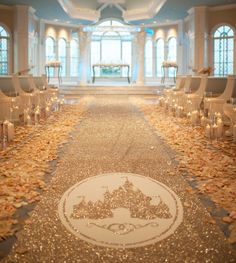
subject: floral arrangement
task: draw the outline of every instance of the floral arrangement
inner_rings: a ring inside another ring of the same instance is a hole
[[[205,68],[203,68],[198,71],[197,73],[200,74],[207,74],[208,76],[213,72],[213,68],[209,67]]]
[[[162,64],[163,67],[178,67],[177,63],[175,62],[177,61],[163,61]]]
[[[61,64],[61,62],[57,60],[50,60],[52,61],[48,61],[46,64],[46,66],[55,67],[59,67]]]

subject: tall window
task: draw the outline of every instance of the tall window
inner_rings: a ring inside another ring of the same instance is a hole
[[[78,41],[74,39],[72,39],[70,45],[70,73],[71,77],[75,77],[78,76],[78,54],[79,50],[78,49]]]
[[[95,64],[99,64],[101,61],[101,45],[100,41],[93,40],[92,42],[91,40],[91,66]],[[100,76],[100,68],[96,67],[95,68],[95,74],[96,76]]]
[[[145,48],[145,76],[148,77],[152,77],[153,73],[152,74],[153,64],[153,44],[151,39],[149,39],[146,41]]]
[[[112,20],[107,20],[97,25],[98,29],[97,31],[93,32],[92,37],[91,46],[91,69],[93,69],[92,65],[102,63],[118,64],[122,63],[131,65],[132,44],[130,31],[129,33],[122,23],[118,21]],[[104,77],[108,76],[121,77],[127,77],[127,68],[123,68],[115,67],[107,68],[109,67],[103,68],[95,67],[95,75]],[[131,75],[131,69],[130,72]]]
[[[50,61],[55,60],[56,56],[55,58],[55,40],[51,37],[47,37],[46,40],[45,45],[46,43],[46,63]],[[53,68],[49,68],[49,75],[52,77],[54,74],[54,70]]]
[[[7,75],[9,71],[9,35],[7,31],[1,26],[0,27],[0,75]]]
[[[131,70],[132,58],[131,53],[132,55],[132,45],[131,41],[122,41],[122,63],[130,65],[129,74],[130,77],[131,75]],[[122,76],[125,77],[126,77],[128,72],[126,71],[128,71],[127,67],[126,67],[122,69]]]
[[[157,77],[161,77],[162,75],[162,64],[164,60],[164,40],[162,38],[158,38],[160,39],[157,39],[156,44],[156,73]]]
[[[168,44],[168,53],[167,60],[169,61],[176,62],[177,58],[177,44],[176,39],[175,37],[171,37],[170,39],[169,37]],[[173,68],[169,68],[168,71],[168,75],[169,77],[173,77],[175,73],[175,69]]]
[[[58,44],[58,58],[61,63],[61,68],[62,66],[61,72],[61,76],[64,77],[66,76],[66,40],[64,38],[60,38]]]
[[[234,59],[233,60],[234,52],[234,33],[231,27],[227,26],[228,25],[224,25],[219,27],[218,27],[214,33],[214,74],[218,76],[224,76],[233,73],[233,69]]]

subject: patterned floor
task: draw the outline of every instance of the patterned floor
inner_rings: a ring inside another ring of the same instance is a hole
[[[235,253],[227,243],[222,233],[216,226],[204,223],[210,216],[195,196],[186,191],[187,184],[176,168],[174,152],[157,136],[142,115],[126,96],[101,96],[88,101],[88,109],[85,117],[81,124],[75,128],[68,144],[64,149],[50,185],[50,190],[44,193],[42,200],[37,206],[32,214],[32,224],[25,226],[18,236],[18,240],[10,254],[3,262],[90,262],[104,262],[108,263],[125,262],[135,263],[140,262],[148,263],[161,262],[235,262]]]

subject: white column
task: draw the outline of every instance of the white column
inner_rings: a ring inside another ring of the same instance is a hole
[[[137,50],[138,52],[137,57],[138,55],[138,60],[137,75],[137,79],[136,84],[140,86],[144,85],[145,81],[144,72],[144,58],[145,44],[146,34],[144,30],[142,28],[142,30],[137,36],[138,50]]]
[[[39,74],[45,74],[45,66],[46,60],[45,55],[45,25],[44,21],[40,20],[39,23]]]
[[[81,29],[79,32],[79,44],[80,48],[79,65],[79,84],[82,86],[86,86],[88,82],[89,75],[90,70],[89,55],[91,40],[91,33],[85,32],[84,33]]]
[[[185,37],[183,27],[183,20],[181,20],[178,24],[178,30],[177,47],[177,58],[178,70],[178,74],[187,74],[187,56],[185,55],[186,53],[186,48],[184,42],[185,44]]]
[[[191,35],[191,37],[190,42],[191,40],[194,46],[194,51],[192,55],[193,68],[197,70],[208,66],[208,31],[207,14],[208,10],[207,7],[196,7],[189,10]]]
[[[16,5],[15,7],[14,20],[14,72],[16,72],[28,69],[29,65],[28,64],[28,33],[29,13],[29,8],[28,6],[20,5]]]
[[[70,59],[71,55],[70,42],[70,37],[69,40],[65,43],[67,43],[66,46],[66,78],[70,79]]]
[[[131,81],[134,83],[136,83],[137,77],[138,61],[138,44],[137,33],[135,33],[133,34],[132,47],[132,68]]]

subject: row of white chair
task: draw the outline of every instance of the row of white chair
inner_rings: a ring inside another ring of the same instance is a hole
[[[212,119],[216,116],[221,116],[224,124],[229,124],[229,119],[231,126],[236,124],[236,76],[230,75],[227,77],[215,77],[203,75],[204,76],[194,76],[188,75],[186,76],[177,76],[176,82],[176,86],[169,89],[164,89],[164,96],[160,98],[160,103],[164,105],[168,108],[172,110],[187,116],[196,115],[201,116],[199,115],[204,114],[208,119]]]
[[[13,75],[11,76],[0,76],[0,121],[4,121],[7,120],[13,122],[19,122],[22,115],[24,119],[33,114],[42,114],[42,110],[51,110],[52,106],[53,108],[57,102],[58,98],[58,88],[51,86],[48,84],[45,76],[37,77],[33,77],[32,75],[28,75],[22,76]]]
[[[210,111],[209,113],[213,114],[216,112],[221,113],[223,116],[224,110],[224,104],[229,103],[232,98],[236,98],[236,76],[230,75],[227,78],[219,77],[195,76],[177,76],[176,86],[170,89],[164,90],[164,99],[167,104],[171,107],[178,106],[182,107],[185,113],[201,109],[201,106]]]

